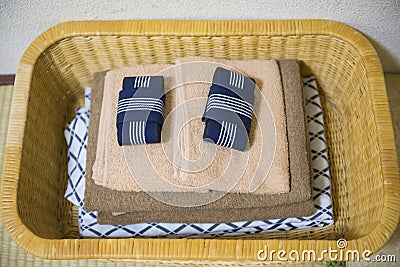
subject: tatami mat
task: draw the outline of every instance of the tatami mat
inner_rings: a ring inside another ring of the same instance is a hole
[[[0,86],[0,175],[2,172],[3,154],[6,138],[5,138],[7,133],[8,119],[10,110],[13,86],[11,85],[7,85],[3,86]]]

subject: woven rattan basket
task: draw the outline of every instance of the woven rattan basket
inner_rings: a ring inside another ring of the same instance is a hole
[[[347,250],[369,250],[376,252],[387,242],[398,223],[400,208],[400,194],[399,173],[392,126],[381,63],[372,45],[361,33],[341,23],[318,20],[295,20],[291,21],[122,21],[70,22],[53,27],[41,35],[30,45],[21,59],[16,77],[6,149],[1,192],[2,217],[6,228],[16,243],[27,252],[43,258],[58,259],[92,258],[167,261],[186,264],[237,263],[247,265],[251,261],[257,261],[257,252],[267,245],[270,250],[314,250],[319,256],[324,249],[337,248],[336,240],[344,237],[347,241]],[[315,74],[321,90],[332,178],[335,224],[329,227],[254,235],[245,237],[202,239],[133,238],[129,239],[79,239],[76,209],[62,197],[67,183],[67,148],[63,134],[64,127],[74,116],[76,107],[83,104],[83,87],[91,85],[93,72],[132,64],[153,63],[173,63],[175,59],[187,56],[207,56],[230,59],[246,59],[295,58],[300,60],[303,74]]]

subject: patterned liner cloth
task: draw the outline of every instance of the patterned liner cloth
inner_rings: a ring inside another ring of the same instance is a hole
[[[306,217],[288,218],[260,221],[247,221],[239,222],[182,224],[150,222],[125,225],[100,225],[97,221],[97,212],[83,210],[84,200],[86,165],[86,155],[90,106],[90,88],[85,88],[85,107],[77,110],[76,117],[66,128],[65,135],[69,150],[68,155],[68,168],[69,182],[64,196],[75,205],[78,206],[80,236],[85,237],[126,238],[131,237],[206,237],[227,236],[292,230],[326,226],[334,223],[333,210],[331,195],[331,186],[327,152],[324,131],[322,111],[317,85],[314,77],[303,78],[306,108],[310,137],[310,144],[314,176],[313,195],[314,206],[316,211],[312,216]]]

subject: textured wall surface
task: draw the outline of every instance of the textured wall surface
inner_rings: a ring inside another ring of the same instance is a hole
[[[294,19],[315,18],[336,20],[354,27],[367,35],[377,49],[386,72],[395,72],[400,73],[400,0],[328,0],[324,1],[312,0],[295,1],[281,0],[262,1],[258,0],[221,0],[217,1],[205,0],[200,1],[178,0],[117,0],[113,1],[91,0],[50,1],[36,0],[0,0],[0,74],[15,73],[23,52],[38,35],[50,27],[62,22],[75,20],[128,19]]]

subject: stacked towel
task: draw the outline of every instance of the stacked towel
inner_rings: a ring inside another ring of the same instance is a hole
[[[70,181],[65,197],[79,207],[81,236],[91,236],[127,237],[134,236],[214,236],[296,229],[328,225],[333,222],[329,177],[320,105],[316,110],[314,106],[319,100],[314,79],[301,80],[299,65],[295,60],[218,60],[210,58],[191,57],[176,60],[176,65],[139,65],[112,70],[94,75],[89,125],[89,89],[85,108],[78,111],[76,121],[68,126],[65,134],[69,144],[69,173]],[[88,151],[86,159],[86,142],[74,142],[75,133],[86,134],[88,138]],[[302,83],[313,102],[307,102],[307,112],[303,92]],[[307,128],[306,113],[311,114],[310,129]],[[310,150],[314,154],[311,161]]]
[[[299,66],[295,60],[281,60],[279,62],[284,92],[285,104],[285,108],[287,116],[287,127],[289,147],[290,171],[292,188],[291,192],[277,195],[228,194],[214,203],[226,208],[235,207],[239,209],[221,209],[215,205],[209,204],[199,209],[193,209],[188,212],[170,212],[165,222],[176,222],[199,221],[199,219],[195,220],[195,218],[205,218],[212,217],[214,222],[224,222],[224,214],[229,211],[231,220],[238,220],[243,217],[252,220],[259,218],[269,219],[310,215],[314,211],[311,197],[312,193],[310,181],[307,177],[312,177],[311,165],[311,161],[309,157],[309,139],[305,113],[305,104]],[[100,223],[109,224],[125,224],[142,221],[147,218],[156,221],[162,217],[160,212],[144,211],[139,211],[121,214],[117,216],[113,216],[111,212],[103,212],[99,213],[98,219]],[[151,198],[145,201],[150,201],[151,205],[160,210],[164,208],[155,200]],[[92,101],[97,101],[97,93],[93,89]],[[287,204],[279,204],[279,201],[286,203],[281,200],[288,201]],[[239,208],[246,204],[249,208]],[[261,203],[265,203],[264,206],[256,206]],[[92,114],[95,112],[93,105]],[[272,208],[266,208],[268,204]],[[260,198],[261,195],[264,199]]]
[[[188,134],[183,127],[180,140],[175,140],[181,130],[179,126],[183,116],[177,116],[178,113],[170,114],[171,108],[196,97],[202,97],[204,102],[201,108],[190,110],[185,106],[181,112],[185,113],[190,112],[202,114],[204,110],[209,88],[208,84],[192,84],[180,86],[166,94],[165,118],[173,118],[166,120],[163,129],[163,133],[166,137],[162,144],[156,144],[141,146],[120,147],[115,140],[117,130],[110,121],[114,119],[117,111],[118,96],[123,78],[127,76],[152,75],[163,73],[167,86],[175,77],[186,79],[185,75],[191,76],[195,71],[185,70],[176,67],[179,76],[173,71],[161,71],[170,66],[160,65],[134,66],[112,70],[106,73],[105,79],[97,145],[96,158],[93,168],[93,179],[97,184],[117,191],[136,192],[142,192],[143,183],[147,182],[146,191],[164,194],[172,192],[192,192],[227,191],[220,188],[222,182],[228,182],[239,173],[243,173],[241,178],[230,192],[237,193],[247,193],[251,183],[255,176],[265,178],[265,182],[261,184],[252,194],[273,194],[290,192],[286,126],[283,98],[283,94],[278,65],[276,61],[253,60],[245,61],[230,61],[214,60],[214,62],[226,65],[230,64],[236,68],[245,69],[249,74],[259,79],[261,94],[268,99],[272,112],[272,117],[261,117],[259,123],[254,125],[250,138],[250,142],[255,142],[245,154],[236,152],[226,148],[217,148],[217,154],[212,163],[204,169],[195,172],[183,170],[191,167],[192,163],[183,159],[179,153],[174,153],[171,157],[178,157],[172,159],[166,155],[167,148],[171,147],[170,151],[176,151],[174,147],[179,141],[184,157],[191,159],[189,146],[198,145],[204,131],[186,129],[195,135]],[[196,69],[198,77],[207,77],[206,81],[211,81],[216,67],[212,67],[208,69]],[[114,211],[135,211],[130,209],[132,203],[124,203],[114,202],[115,205],[125,205],[110,207]],[[102,207],[94,205],[88,187],[87,207],[92,210],[98,210]],[[212,155],[216,146],[203,144],[206,155]],[[275,123],[275,127],[266,127],[262,133],[259,127],[255,127],[259,124],[270,125]],[[218,183],[205,189],[200,185],[211,184],[219,179],[215,178],[221,178]],[[231,158],[237,162],[226,169],[226,163]],[[94,191],[94,196],[102,206],[104,201]],[[191,140],[198,132],[200,140]],[[128,165],[124,160],[124,154],[133,155],[126,158]],[[146,181],[139,179],[144,176],[150,177]],[[147,161],[148,168],[143,167]],[[194,61],[187,58],[186,62]],[[138,161],[139,155],[144,156]],[[156,180],[159,175],[163,178]],[[270,142],[263,142],[263,138]],[[174,84],[183,84],[181,81]],[[137,184],[138,179],[142,184]],[[272,162],[272,166],[267,165]]]
[[[100,225],[97,220],[97,212],[88,212],[83,209],[84,201],[85,170],[86,166],[87,129],[89,121],[89,103],[90,95],[87,89],[86,100],[86,108],[78,109],[76,118],[66,127],[65,135],[69,149],[68,168],[69,182],[65,197],[77,206],[79,210],[79,223],[81,236],[86,237],[155,237],[159,236],[174,237],[206,237],[221,236],[301,229],[313,227],[321,227],[333,224],[333,211],[331,197],[330,180],[325,141],[323,131],[323,120],[317,86],[314,78],[311,77],[303,80],[305,86],[304,90],[307,101],[307,111],[309,123],[314,175],[313,199],[316,212],[310,217],[291,218],[262,221],[249,221],[215,224],[190,224],[144,223],[124,225]]]
[[[277,195],[263,194],[265,195],[229,193],[222,198],[214,202],[194,210],[192,210],[197,212],[187,212],[182,215],[182,208],[173,207],[160,202],[143,192],[135,193],[118,192],[96,185],[87,178],[86,207],[93,197],[98,199],[97,203],[103,206],[89,207],[92,210],[106,211],[100,213],[100,220],[102,220],[104,212],[119,211],[136,211],[135,215],[126,214],[117,217],[120,220],[135,222],[141,221],[146,217],[140,217],[137,212],[147,212],[153,217],[148,217],[148,220],[170,222],[182,222],[186,221],[201,222],[209,222],[211,217],[214,222],[224,222],[228,219],[220,214],[226,213],[224,209],[232,207],[243,208],[229,213],[228,221],[235,221],[247,219],[264,219],[279,218],[287,216],[304,216],[312,213],[311,189],[309,175],[309,173],[305,176],[295,176],[292,183],[293,187],[290,193]],[[285,95],[298,99],[293,103],[301,103],[297,106],[292,106],[299,112],[291,112],[290,115],[302,118],[302,120],[294,119],[291,121],[298,122],[304,121],[304,108],[302,99],[300,78],[298,68],[297,70],[297,85],[295,78],[292,91],[297,92],[297,95],[290,93]],[[96,90],[96,83],[102,75],[96,75],[92,100],[92,122],[97,120],[98,115],[96,102],[101,102],[101,96],[96,95],[100,90]],[[180,92],[184,99],[189,99],[187,92],[195,92],[192,96],[208,95],[208,86],[196,85],[190,85],[192,90],[188,91],[181,90]],[[99,132],[97,128],[89,131],[88,177],[92,176],[91,175],[90,165],[93,161],[93,156],[90,150],[96,145],[91,144],[90,141],[97,138],[92,136]],[[304,162],[309,165],[308,157],[303,156],[308,153],[306,149],[303,149],[297,169],[301,169],[310,170],[304,167]],[[170,211],[164,218],[154,217],[157,213],[152,213],[152,209]],[[193,198],[194,193],[180,193],[180,198]],[[201,134],[197,138],[201,138],[202,128],[188,132]],[[186,59],[179,63],[199,61],[199,59],[194,58],[192,59]],[[293,202],[302,204],[295,206],[281,206]],[[212,76],[214,72],[211,68],[207,73]],[[178,198],[177,194],[170,193],[172,198]],[[186,77],[183,75],[181,83],[184,84]],[[97,123],[91,123],[90,127],[96,127]],[[272,209],[267,209],[263,207],[276,206]],[[296,167],[296,161],[292,161],[292,165]],[[204,109],[205,104],[199,111],[201,113]],[[293,144],[293,150],[296,154],[296,148]],[[253,210],[244,210],[247,208],[256,208]],[[209,215],[204,217],[200,210],[204,213]],[[211,212],[218,211],[218,216]],[[100,80],[99,88],[103,88]],[[125,205],[123,208],[115,205]],[[197,137],[189,136],[193,140]],[[304,139],[298,143],[304,143]],[[272,60],[270,64],[275,64]],[[129,216],[134,218],[127,219]],[[299,129],[299,126],[293,125]],[[297,63],[293,62],[296,67]],[[92,196],[89,192],[93,192]]]

